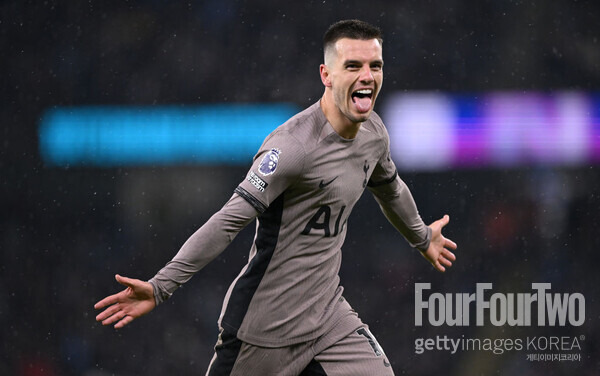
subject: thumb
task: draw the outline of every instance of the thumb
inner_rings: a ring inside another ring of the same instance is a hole
[[[449,215],[445,214],[439,221],[441,226],[442,227],[446,226],[449,222],[450,218],[449,219]]]
[[[133,287],[134,285],[135,284],[133,279],[126,277],[124,277],[118,274],[116,274],[115,277],[116,281],[121,284],[127,287]]]

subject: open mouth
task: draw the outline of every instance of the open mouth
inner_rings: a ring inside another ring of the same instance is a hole
[[[354,91],[351,96],[352,100],[356,107],[359,112],[364,113],[369,111],[371,107],[372,103],[372,99],[373,91],[372,89],[359,89],[361,90]]]

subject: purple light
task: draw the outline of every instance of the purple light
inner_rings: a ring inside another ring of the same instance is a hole
[[[563,91],[552,93],[528,92],[494,92],[481,95],[455,95],[423,92],[415,93],[402,93],[388,98],[382,113],[392,139],[392,155],[401,169],[435,169],[465,167],[542,165],[580,165],[600,160],[600,97],[581,92]]]

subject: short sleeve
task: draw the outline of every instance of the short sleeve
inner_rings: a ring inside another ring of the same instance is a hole
[[[274,200],[278,197],[292,184],[296,181],[301,174],[304,166],[305,152],[303,146],[286,130],[280,129],[275,131],[266,138],[253,160],[253,163],[245,178],[234,191],[245,199],[261,213],[265,211]]]

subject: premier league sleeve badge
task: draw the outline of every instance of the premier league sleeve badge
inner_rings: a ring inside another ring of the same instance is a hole
[[[281,152],[279,149],[273,148],[263,157],[258,167],[258,172],[264,176],[267,176],[273,174],[278,166],[279,156]]]

